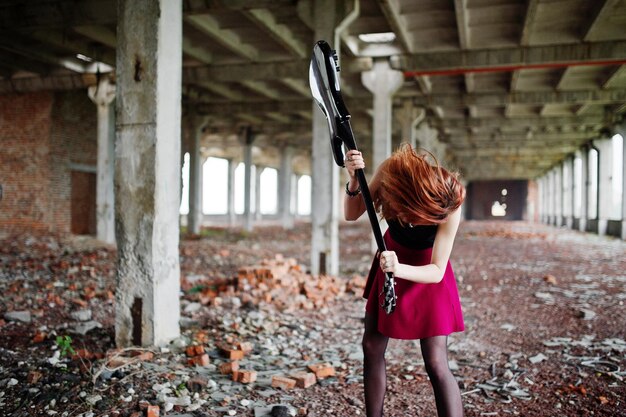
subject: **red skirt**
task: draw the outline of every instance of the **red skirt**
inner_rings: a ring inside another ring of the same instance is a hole
[[[454,275],[450,262],[448,262],[443,278],[438,284],[427,284],[417,283],[400,278],[395,278],[396,284],[397,305],[395,311],[387,315],[380,305],[382,300],[381,294],[385,276],[379,265],[379,258],[375,255],[369,274],[363,297],[367,299],[366,309],[367,313],[378,317],[378,331],[388,337],[399,339],[420,339],[434,336],[447,335],[464,330],[464,322],[458,292]],[[432,248],[420,250],[407,248],[395,242],[387,230],[384,237],[388,251],[395,251],[400,263],[416,266],[426,265],[431,263]]]

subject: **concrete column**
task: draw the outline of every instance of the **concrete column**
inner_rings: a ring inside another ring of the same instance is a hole
[[[294,174],[292,178],[293,202],[294,200],[293,214],[294,218],[298,219],[299,215],[298,209],[299,205],[299,180],[301,176],[297,174]]]
[[[552,168],[549,173],[549,225],[556,225],[556,173],[554,168]]]
[[[616,133],[620,134],[623,139],[622,154],[623,152],[622,167],[622,200],[621,229],[621,238],[626,241],[626,122],[621,122],[623,123],[616,128]]]
[[[115,324],[117,347],[132,345],[153,346],[164,345],[179,335],[180,306],[179,230],[181,118],[182,45],[182,3],[164,0],[119,0],[117,4],[117,54],[116,71],[118,92],[116,103],[117,126],[115,176],[115,192],[116,235],[118,251]]]
[[[555,226],[559,227],[562,226],[563,214],[563,177],[562,164],[558,164],[555,168],[555,213]]]
[[[243,143],[243,153],[245,170],[244,179],[244,229],[249,232],[253,230],[253,223],[251,207],[252,177],[252,146],[254,138],[250,127],[243,129],[241,136],[241,140]]]
[[[311,194],[312,210],[311,216],[312,226],[311,251],[311,273],[315,275],[320,274],[326,274],[337,275],[339,270],[339,250],[338,227],[339,206],[338,202],[339,186],[339,168],[334,162],[329,143],[328,127],[324,116],[314,101],[313,104],[313,127],[311,163],[312,167],[312,190]],[[314,24],[315,28],[314,39],[333,39],[337,19],[336,12],[336,0],[318,0],[313,3]]]
[[[612,204],[612,180],[611,182],[613,164],[612,147],[612,141],[609,137],[597,140],[594,140],[594,144],[598,149],[599,154],[598,157],[599,170],[598,183],[598,235],[606,235]]]
[[[261,206],[261,176],[265,168],[256,164],[255,169],[255,220],[259,222],[262,218],[260,204]]]
[[[538,209],[539,211],[539,222],[541,223],[545,223],[544,218],[545,211],[544,210],[543,206],[545,201],[545,197],[544,194],[545,190],[544,188],[545,186],[543,177],[539,177],[538,179],[537,177],[537,191],[539,195],[539,205]]]
[[[589,172],[588,152],[589,152],[587,148],[583,148],[580,153],[581,159],[581,204],[579,224],[579,231],[585,232],[587,227],[588,213],[589,189]]]
[[[572,188],[573,180],[573,160],[571,157],[567,157],[562,163],[563,179],[563,211],[564,223],[567,228],[572,228],[573,222],[573,186]]]
[[[413,148],[417,148],[417,141],[416,128],[423,120],[425,116],[425,109],[420,107],[415,107],[410,99],[404,99],[402,107],[398,113],[397,116],[402,128],[402,133],[401,142],[408,142]]]
[[[190,120],[190,139],[191,144],[190,155],[189,188],[189,202],[188,229],[190,233],[199,235],[203,217],[202,206],[202,189],[203,185],[202,178],[202,165],[203,159],[200,153],[200,143],[206,121],[207,120],[194,114]]]
[[[368,71],[362,73],[362,81],[365,87],[373,93],[373,164],[373,168],[377,167],[391,154],[392,98],[393,94],[402,86],[404,79],[402,72],[391,69],[388,61],[385,57],[384,59],[375,59],[372,70]]]
[[[278,189],[279,216],[284,229],[292,229],[294,225],[294,220],[291,212],[292,190],[292,175],[293,171],[292,166],[294,150],[291,146],[283,146],[281,152],[281,163],[279,172]]]
[[[115,147],[115,113],[110,110],[110,105],[115,97],[115,85],[110,82],[108,77],[103,77],[96,86],[89,87],[88,95],[97,107],[97,175],[96,204],[97,238],[102,241],[111,244],[115,243],[114,189],[114,181],[115,161],[114,157]]]
[[[235,173],[238,163],[239,162],[229,158],[228,163],[228,167],[227,204],[227,211],[229,219],[229,223],[231,227],[235,226],[237,222],[237,216],[235,210]]]

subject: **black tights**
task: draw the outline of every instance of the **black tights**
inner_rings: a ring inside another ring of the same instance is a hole
[[[463,415],[460,391],[457,383],[448,366],[447,351],[447,336],[437,336],[419,340],[426,369],[433,387],[436,403],[438,417],[458,417]],[[362,342],[364,355],[364,380],[366,413],[367,417],[383,417],[383,405],[386,388],[386,365],[384,356],[389,338],[377,331],[377,317],[366,313],[365,318],[365,329]]]

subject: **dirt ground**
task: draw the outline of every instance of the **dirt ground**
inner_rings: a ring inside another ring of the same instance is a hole
[[[367,222],[341,225],[341,272],[336,281],[315,281],[305,274],[309,256],[310,225],[301,223],[288,232],[274,226],[259,227],[249,235],[239,230],[208,228],[199,236],[181,238],[181,337],[165,348],[114,352],[115,250],[88,238],[33,235],[3,236],[0,244],[0,416],[144,416],[149,405],[159,406],[161,416],[264,416],[275,405],[283,405],[299,415],[364,416],[360,341],[364,306],[358,286],[370,266],[370,234]],[[626,241],[522,222],[463,222],[451,258],[457,278],[467,330],[449,337],[450,365],[461,389],[466,416],[626,416],[626,308]],[[388,389],[385,416],[436,416],[434,401],[417,342],[392,340],[387,351]],[[309,308],[305,282],[301,294],[275,292],[272,300],[259,300],[253,288],[229,288],[241,268],[276,259],[276,253],[300,265],[294,276],[317,283],[316,290],[332,293],[334,300]],[[246,385],[218,372],[225,360],[219,344],[236,341],[251,342],[253,349],[241,362],[241,368],[257,371],[258,381]],[[337,372],[308,388],[283,390],[270,387],[271,376],[306,369],[306,365],[326,362]],[[202,346],[211,360],[207,366],[190,365],[185,349],[189,345]]]

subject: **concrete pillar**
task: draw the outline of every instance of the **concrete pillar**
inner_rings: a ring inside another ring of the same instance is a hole
[[[539,213],[539,222],[541,223],[545,223],[544,215],[545,215],[544,205],[545,201],[545,181],[544,177],[541,177],[537,178],[537,189],[539,196],[539,205],[538,209]]]
[[[190,140],[191,144],[190,155],[189,186],[189,202],[188,229],[190,233],[199,235],[203,217],[202,204],[202,189],[203,185],[202,178],[202,171],[203,159],[200,153],[200,145],[203,129],[206,123],[206,119],[193,114],[190,120]]]
[[[556,209],[557,205],[556,186],[556,172],[554,166],[549,173],[549,179],[550,183],[549,188],[550,192],[549,199],[550,214],[549,215],[550,219],[549,224],[552,225],[556,225]]]
[[[609,137],[597,140],[594,140],[594,144],[597,148],[599,153],[598,158],[599,169],[598,182],[598,235],[606,235],[609,219],[611,214],[612,198],[612,183],[611,181],[613,165],[612,147],[612,141]]]
[[[256,164],[255,169],[255,220],[259,222],[262,218],[261,209],[261,176],[265,168]]]
[[[568,229],[573,227],[573,214],[574,204],[573,197],[574,193],[573,186],[573,157],[567,157],[563,162],[563,209],[564,223]]]
[[[118,251],[116,299],[116,343],[118,347],[133,345],[152,346],[164,345],[179,335],[180,306],[179,230],[181,118],[182,46],[182,3],[164,0],[119,0],[117,14],[117,56],[116,69],[118,93],[116,102],[117,124],[115,179],[116,234]]]
[[[252,146],[254,139],[251,129],[248,127],[243,130],[241,134],[241,140],[243,144],[243,156],[245,169],[244,180],[244,229],[249,232],[253,230],[253,221],[251,207],[252,179]]]
[[[97,238],[102,241],[111,244],[115,243],[114,189],[114,181],[115,161],[114,157],[115,147],[115,113],[110,110],[110,105],[115,97],[115,85],[110,82],[108,77],[103,77],[96,86],[89,87],[88,95],[97,107],[97,170],[96,203]]]
[[[292,229],[294,225],[294,220],[291,212],[292,190],[292,175],[293,171],[292,166],[294,151],[293,147],[285,146],[281,150],[281,163],[279,172],[278,189],[279,216],[284,229]]]
[[[299,215],[299,210],[298,212],[299,204],[299,181],[301,176],[295,173],[292,177],[292,191],[294,204],[293,205],[293,215],[295,219],[297,219]]]
[[[589,173],[588,150],[587,148],[583,148],[580,153],[581,161],[581,202],[579,224],[579,231],[585,232],[587,227],[588,213],[589,189]]]
[[[227,211],[229,219],[229,223],[231,227],[235,226],[237,222],[237,215],[235,211],[235,172],[239,162],[229,158],[228,163],[228,180],[227,191]]]
[[[558,164],[555,168],[555,226],[560,227],[563,223],[563,177],[562,164]]]
[[[315,275],[320,274],[326,274],[337,275],[339,270],[339,250],[338,227],[339,206],[338,202],[339,186],[339,168],[334,162],[329,143],[328,127],[324,116],[315,102],[312,102],[313,116],[312,126],[313,130],[311,163],[312,167],[312,189],[311,193],[312,211],[311,215],[312,227],[311,250],[311,273]],[[313,3],[314,24],[315,28],[314,39],[333,39],[337,19],[336,10],[336,0],[318,0]]]
[[[622,122],[622,124],[617,126],[616,133],[620,134],[623,138],[622,145],[623,143],[622,150],[623,157],[622,162],[622,201],[621,224],[621,238],[626,241],[626,122]]]
[[[402,133],[401,142],[408,142],[413,148],[417,148],[417,138],[416,131],[417,127],[423,120],[425,116],[425,109],[420,107],[415,107],[410,99],[404,99],[402,108],[401,108],[397,115],[399,121],[402,129]]]
[[[375,59],[372,70],[362,73],[362,81],[364,85],[373,95],[373,161],[373,168],[377,167],[391,154],[392,98],[393,94],[402,86],[404,79],[402,72],[391,69],[388,61],[385,57],[384,59]]]

